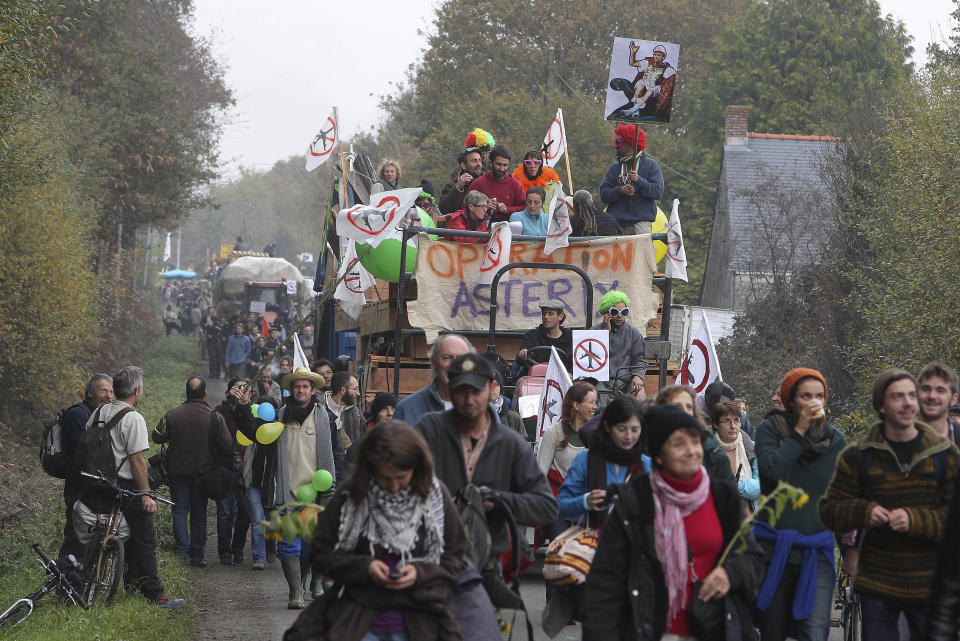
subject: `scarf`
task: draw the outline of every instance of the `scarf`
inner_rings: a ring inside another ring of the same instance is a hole
[[[292,422],[301,425],[306,418],[313,410],[316,404],[316,400],[311,400],[304,408],[298,408],[292,405],[289,405],[284,413],[284,422]]]
[[[536,178],[532,180],[527,177],[522,162],[512,173],[513,177],[519,181],[525,193],[531,187],[535,186],[543,188],[546,188],[549,183],[556,183],[560,182],[560,178],[556,171],[545,165],[541,165],[541,171]],[[545,207],[550,203],[544,203]]]
[[[640,150],[633,156],[620,159],[620,176],[619,180],[620,184],[632,184],[628,179],[628,173],[636,168],[639,168],[640,161],[644,155],[644,151]]]
[[[832,440],[832,429],[824,419],[811,423],[806,433],[802,435],[795,432],[796,418],[792,413],[782,410],[774,409],[766,417],[776,429],[779,435],[781,443],[788,438],[794,437],[805,447],[804,457],[810,459],[818,457],[828,449]]]
[[[668,626],[680,612],[688,607],[687,583],[688,575],[688,549],[683,520],[703,505],[710,491],[709,477],[705,469],[701,465],[699,483],[693,492],[688,493],[677,490],[666,481],[659,470],[655,469],[650,473],[650,481],[654,504],[654,529],[656,553],[663,567],[669,606],[667,620]]]
[[[366,497],[358,504],[347,498],[343,505],[335,550],[354,551],[362,534],[369,543],[371,556],[375,556],[374,547],[378,545],[387,551],[400,557],[398,568],[416,561],[438,564],[444,548],[444,512],[443,497],[438,480],[434,476],[430,491],[426,499],[421,499],[409,485],[397,493],[389,493],[371,480]],[[419,557],[411,558],[411,554],[417,544],[421,527],[425,530],[422,542],[423,554]]]
[[[628,477],[644,472],[642,461],[643,451],[642,443],[640,439],[631,450],[625,450],[614,445],[606,435],[598,431],[592,441],[587,456],[587,477],[588,491],[596,489],[604,489],[608,487],[606,461],[619,465],[628,467]],[[608,514],[608,510],[590,510],[588,514],[588,526],[598,529],[602,528]]]
[[[752,478],[752,471],[750,462],[748,459],[743,441],[743,432],[739,430],[736,440],[731,443],[725,443],[718,435],[718,440],[722,448],[727,452],[736,450],[735,461],[735,465],[731,465],[731,470],[736,477],[738,468],[740,471],[737,480]]]
[[[501,414],[504,404],[504,399],[501,394],[497,399],[491,402],[494,407],[496,413],[499,415]]]

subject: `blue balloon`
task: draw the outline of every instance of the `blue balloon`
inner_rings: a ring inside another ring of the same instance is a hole
[[[276,411],[272,404],[268,403],[261,403],[258,408],[257,416],[262,420],[269,422],[274,421],[276,417]]]

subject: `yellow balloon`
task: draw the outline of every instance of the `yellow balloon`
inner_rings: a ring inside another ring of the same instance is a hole
[[[667,228],[668,219],[664,212],[657,206],[657,214],[655,220],[652,224],[652,233],[665,233]],[[656,253],[655,262],[659,263],[665,256],[667,248],[666,244],[660,241],[653,241]]]
[[[256,438],[259,443],[264,444],[270,444],[277,440],[284,428],[284,424],[280,422],[272,422],[270,423],[265,423],[257,429]]]
[[[236,437],[237,441],[240,445],[247,446],[252,445],[254,442],[247,438],[239,429],[236,433]]]

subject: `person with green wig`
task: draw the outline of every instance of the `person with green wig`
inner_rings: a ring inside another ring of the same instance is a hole
[[[599,310],[603,317],[602,321],[593,326],[594,330],[604,329],[609,330],[609,367],[610,381],[598,383],[598,389],[621,391],[641,397],[645,397],[644,384],[644,377],[648,364],[644,357],[645,351],[643,335],[639,329],[627,322],[630,301],[626,294],[618,290],[610,290],[600,299]]]

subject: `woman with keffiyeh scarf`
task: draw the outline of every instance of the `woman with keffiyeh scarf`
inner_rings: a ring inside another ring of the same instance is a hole
[[[726,641],[738,641],[752,638],[754,634],[745,603],[751,603],[761,575],[762,553],[750,535],[745,552],[734,549],[719,567],[715,563],[737,531],[745,513],[734,485],[708,477],[704,465],[698,420],[674,405],[652,406],[645,415],[644,426],[648,450],[653,456],[653,471],[635,477],[618,487],[614,501],[615,507],[607,519],[586,584],[584,602],[583,641],[695,639],[688,615],[693,598],[709,601],[722,598],[725,615]],[[695,591],[694,581],[701,581]]]
[[[458,513],[447,490],[434,475],[434,466],[427,444],[416,430],[401,421],[389,420],[374,427],[360,443],[351,476],[319,517],[311,554],[314,572],[335,582],[322,598],[313,601],[284,636],[285,641],[314,640],[374,641],[461,640],[459,628],[447,610],[447,596],[464,564],[465,537]]]

